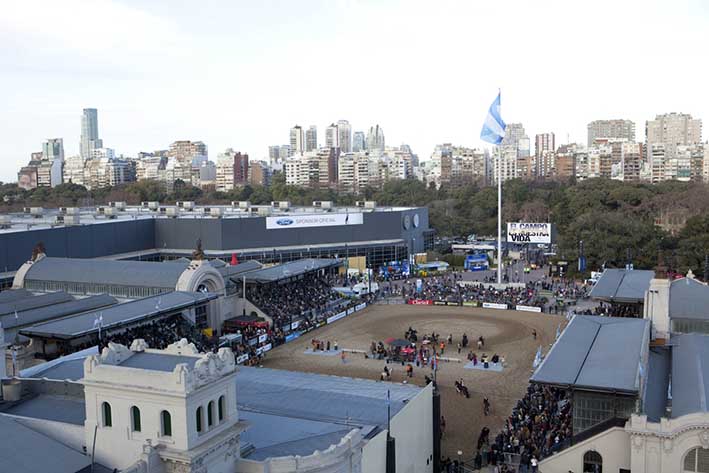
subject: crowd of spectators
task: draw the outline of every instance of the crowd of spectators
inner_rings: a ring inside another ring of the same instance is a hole
[[[340,294],[334,291],[326,278],[315,274],[307,274],[298,280],[280,284],[276,283],[266,284],[254,284],[247,287],[246,295],[248,300],[273,319],[274,326],[278,328],[288,325],[293,321],[300,320],[307,325],[329,313],[335,313],[341,304],[348,302]]]
[[[536,384],[530,384],[524,397],[519,401],[506,421],[502,430],[495,438],[493,443],[489,445],[488,462],[492,464],[503,464],[507,463],[523,465],[529,467],[533,461],[539,461],[559,451],[568,445],[572,436],[572,408],[569,393],[564,390]],[[485,447],[479,443],[478,449]]]
[[[577,314],[615,317],[638,318],[642,318],[641,305],[639,304],[628,304],[606,303],[601,303],[597,306],[588,308],[582,311],[577,310],[573,312]]]

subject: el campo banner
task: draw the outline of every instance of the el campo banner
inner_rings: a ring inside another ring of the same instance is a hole
[[[551,244],[551,223],[517,223],[507,223],[507,241],[511,243],[532,243]]]

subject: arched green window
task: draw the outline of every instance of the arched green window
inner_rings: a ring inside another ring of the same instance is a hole
[[[221,422],[224,420],[224,416],[226,408],[225,403],[225,396],[223,395],[219,397],[218,404],[218,421]]]
[[[211,427],[213,424],[214,405],[214,401],[210,401],[208,404],[207,409],[207,419],[208,427]]]
[[[109,403],[107,402],[103,402],[102,405],[102,421],[104,427],[111,427],[112,425],[112,416],[111,407]]]
[[[132,431],[137,432],[141,432],[141,416],[140,409],[135,406],[131,406],[131,423]]]
[[[162,435],[168,437],[172,436],[171,421],[171,415],[168,411],[164,410],[161,413],[161,425]]]
[[[196,413],[196,428],[197,432],[202,432],[202,426],[203,410],[202,406],[201,406],[197,408]]]

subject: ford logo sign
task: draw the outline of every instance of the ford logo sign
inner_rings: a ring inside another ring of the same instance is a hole
[[[277,219],[276,223],[281,226],[286,226],[291,225],[294,223],[292,219],[287,218]]]

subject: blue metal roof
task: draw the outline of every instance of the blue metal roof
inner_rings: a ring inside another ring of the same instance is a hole
[[[641,303],[644,299],[645,293],[649,288],[650,282],[654,277],[654,271],[646,270],[606,269],[594,286],[590,294],[591,298],[610,302],[631,303]]]
[[[576,315],[566,328],[531,378],[535,382],[595,390],[614,391],[623,391],[636,394],[640,389],[639,371],[643,351],[647,349],[649,341],[649,321],[642,319],[588,316]]]
[[[80,299],[72,299],[67,301],[26,310],[18,313],[18,317],[16,320],[13,313],[0,316],[0,322],[4,328],[11,328],[25,326],[49,320],[56,319],[70,315],[75,314],[113,305],[119,302],[115,298],[106,294],[101,294]]]
[[[88,283],[86,284],[105,284],[119,286],[139,286],[175,289],[180,276],[187,268],[190,262],[150,262],[144,261],[70,258],[44,257],[32,265],[25,276],[26,280]]]
[[[669,316],[674,318],[709,320],[709,287],[705,284],[690,278],[683,278],[672,282],[670,287]]]
[[[261,283],[268,283],[278,281],[321,269],[341,265],[343,260],[335,259],[321,259],[309,258],[285,263],[253,271],[249,272],[245,274],[247,281]]]
[[[671,387],[672,399],[672,417],[674,418],[697,412],[708,412],[707,405],[707,394],[709,390],[709,336],[700,334],[685,334],[671,337],[672,353],[672,383]]]
[[[74,297],[63,291],[44,294],[7,301],[7,302],[0,304],[0,316],[9,314],[14,317],[14,313],[51,305],[66,302],[73,301]]]
[[[94,323],[99,314],[103,319],[103,330],[113,328],[137,322],[147,318],[175,311],[217,298],[217,294],[207,294],[199,292],[174,291],[157,296],[153,296],[112,306],[101,310],[97,310],[35,325],[20,331],[22,335],[39,337],[68,339],[80,337],[98,331]]]

